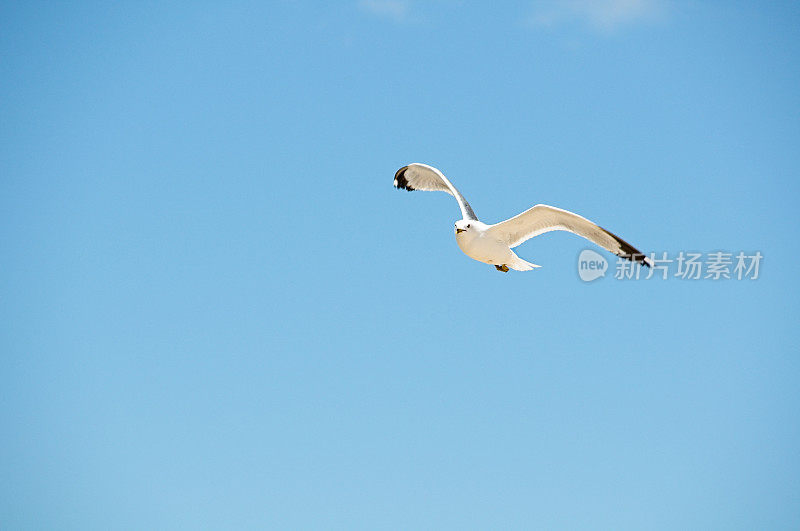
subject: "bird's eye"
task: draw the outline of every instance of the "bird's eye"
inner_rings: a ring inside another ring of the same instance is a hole
[[[470,224],[469,225],[468,223],[467,228],[470,228]]]

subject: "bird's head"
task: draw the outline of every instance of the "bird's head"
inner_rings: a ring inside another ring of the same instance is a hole
[[[455,223],[455,229],[456,235],[472,230],[474,226],[474,221],[470,220],[466,220],[462,219]]]

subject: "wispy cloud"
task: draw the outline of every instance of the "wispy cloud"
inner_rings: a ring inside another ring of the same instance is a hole
[[[407,19],[409,11],[409,3],[405,0],[360,0],[358,5],[360,9],[379,17],[390,19],[397,22],[401,22]]]
[[[644,22],[656,20],[665,14],[666,6],[664,0],[550,0],[536,3],[532,14],[528,20],[529,25],[536,27],[551,27],[576,21],[588,25],[593,29],[605,33],[614,31],[622,27]]]

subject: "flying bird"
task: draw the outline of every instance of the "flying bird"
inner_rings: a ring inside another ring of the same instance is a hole
[[[593,242],[616,255],[649,267],[651,262],[638,250],[622,239],[585,218],[571,212],[547,205],[539,204],[507,220],[491,225],[480,222],[466,199],[439,170],[426,164],[412,163],[399,169],[395,175],[393,184],[397,189],[432,191],[442,191],[456,197],[463,218],[455,222],[455,238],[460,249],[472,259],[495,266],[498,271],[508,272],[509,268],[520,271],[531,270],[540,266],[523,260],[511,250],[529,239],[544,233],[557,230],[571,232]]]

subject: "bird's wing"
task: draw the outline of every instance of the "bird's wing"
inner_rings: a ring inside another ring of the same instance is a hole
[[[602,228],[585,218],[571,212],[550,206],[540,204],[514,217],[491,226],[487,229],[487,233],[508,244],[510,248],[516,247],[528,239],[550,231],[558,230],[571,232],[595,243],[614,254],[650,267],[649,259],[631,245],[612,233]]]
[[[419,163],[413,163],[399,169],[395,175],[394,182],[394,186],[399,189],[404,189],[408,191],[420,190],[427,191],[443,191],[454,196],[458,203],[462,214],[463,219],[474,220],[478,219],[469,204],[463,196],[441,172],[437,169],[427,165]]]

